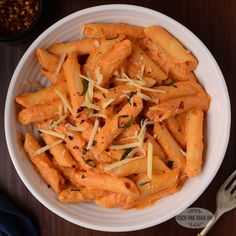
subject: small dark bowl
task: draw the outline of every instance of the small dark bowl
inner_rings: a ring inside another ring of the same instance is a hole
[[[15,42],[20,41],[25,39],[33,32],[35,28],[38,24],[42,16],[43,8],[43,0],[38,0],[39,7],[37,16],[34,21],[29,28],[25,31],[20,33],[13,36],[8,36],[10,37],[2,36],[0,33],[0,41],[11,42]]]

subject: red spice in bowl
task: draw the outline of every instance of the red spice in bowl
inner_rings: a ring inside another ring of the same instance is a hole
[[[39,16],[40,10],[39,12],[40,6],[39,8],[40,1],[38,0],[0,0],[0,35],[1,39],[12,39],[17,38],[25,33],[32,28],[32,27],[37,20]]]

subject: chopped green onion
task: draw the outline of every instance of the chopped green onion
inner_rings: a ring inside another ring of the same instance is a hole
[[[87,80],[83,79],[82,78],[82,83],[84,88],[82,94],[79,96],[84,96],[86,93],[88,88],[88,84]]]
[[[132,148],[128,148],[122,156],[121,155],[120,161],[124,160],[132,150]]]

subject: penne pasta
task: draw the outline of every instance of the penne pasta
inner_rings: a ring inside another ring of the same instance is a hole
[[[185,120],[185,113],[182,113],[182,114],[174,116],[175,117],[170,117],[170,118],[165,120],[165,123],[168,129],[172,135],[181,147],[185,150],[186,150],[186,141],[185,126],[185,121],[181,121],[184,120]]]
[[[78,63],[77,55],[76,53],[73,53],[69,54],[65,62],[63,67],[68,88],[71,100],[72,107],[74,111],[74,113],[78,113],[77,112],[84,100],[84,96],[82,96],[82,95],[84,88],[82,81],[82,79],[78,76],[80,73],[80,66]]]
[[[202,161],[203,145],[203,117],[204,115],[202,110],[198,109],[197,110],[189,111],[186,116],[186,138],[187,142],[186,159],[186,165],[185,170],[186,174],[190,177],[193,177],[199,174],[201,170]]]
[[[138,197],[139,196],[139,192],[136,186],[130,179],[126,178],[119,178],[115,177],[105,174],[94,174],[90,173],[80,172],[76,171],[75,174],[76,182],[84,186],[91,188],[97,188],[103,190],[109,191],[126,195],[134,198],[134,199]]]
[[[151,180],[145,175],[142,175],[136,176],[137,182],[136,182],[138,187],[140,191],[141,192],[140,197],[141,198],[145,197],[150,196],[163,190],[166,189],[172,188],[177,185],[179,175],[179,171],[178,167],[167,172],[155,175],[154,174]]]
[[[47,70],[45,71],[53,72],[55,71],[58,65],[59,61],[59,57],[50,53],[45,50],[39,48],[36,50],[36,54],[39,62],[43,69]]]
[[[169,118],[183,113],[191,109],[195,108],[199,108],[203,110],[203,111],[207,111],[209,107],[210,103],[210,98],[207,94],[203,93],[202,93],[198,95],[179,98],[173,99],[159,104],[155,106],[149,108],[149,110],[146,115],[152,120],[157,121],[162,121]]]
[[[153,88],[155,88],[167,92],[165,93],[159,93],[147,91],[144,91],[143,93],[155,99],[159,99],[160,103],[163,102],[167,101],[171,99],[175,99],[180,97],[182,98],[184,97],[197,95],[200,93],[204,93],[204,91],[202,87],[197,83],[193,81],[183,81],[181,82],[173,82],[166,86],[157,86]]]
[[[63,143],[61,143],[49,149],[50,152],[54,158],[57,165],[67,167],[71,167],[75,165],[76,163]],[[49,145],[57,141],[59,139],[51,135],[42,133],[41,135],[46,144]]]
[[[123,177],[128,176],[134,174],[146,173],[147,171],[147,162],[146,158],[139,158],[141,159],[136,159],[112,170],[108,172],[111,173],[118,177]],[[153,173],[156,174],[157,174],[168,171],[169,169],[162,160],[161,161],[158,157],[154,156],[152,165],[153,167]]]
[[[97,189],[89,189],[85,187],[76,188],[72,187],[68,187],[59,194],[58,199],[63,203],[67,203],[65,204],[71,203],[75,203],[87,201],[93,201],[102,197],[106,194],[106,191],[101,190]]]
[[[169,160],[173,161],[173,166],[175,167],[182,168],[184,163],[185,163],[185,158],[181,151],[181,149],[175,140],[171,135],[163,123],[160,123],[156,122],[154,126],[154,133],[155,133],[157,137],[156,137],[158,141],[167,155]]]
[[[25,107],[31,107],[37,105],[48,104],[52,102],[53,101],[58,99],[58,95],[55,93],[55,89],[59,90],[60,91],[65,94],[68,94],[68,90],[67,85],[65,81],[61,81],[61,82],[56,83],[49,87],[38,91],[36,92],[25,93],[20,95],[15,98],[15,101],[19,104]]]
[[[95,201],[97,205],[107,208],[111,208],[120,207],[127,208],[127,206],[131,204],[132,201],[133,203],[133,198],[126,195],[117,193],[109,192],[109,193],[99,199],[98,199]]]
[[[168,32],[166,30],[159,26],[151,26],[144,29],[145,35],[151,39],[154,43],[158,45],[168,53],[168,54],[177,66],[180,67],[182,71],[191,71],[195,70],[197,65],[197,61],[195,57],[189,52],[191,51],[186,50],[182,44]]]
[[[29,124],[33,122],[38,122],[43,121],[48,119],[57,118],[58,116],[58,114],[59,106],[63,106],[61,105],[63,104],[61,100],[56,100],[49,104],[42,104],[29,107],[22,110],[18,115],[18,119],[21,123],[25,125]]]
[[[43,69],[42,70],[41,74],[43,74],[41,75],[45,77],[53,84],[54,84],[61,81],[65,81],[65,78],[63,68],[62,68],[60,72],[59,72],[57,76],[56,77],[54,72],[47,71]]]
[[[111,143],[113,139],[114,139],[125,130],[125,127],[121,126],[119,126],[119,119],[125,116],[127,118],[127,114],[131,114],[128,117],[129,120],[126,119],[126,123],[134,119],[139,114],[142,109],[143,105],[142,100],[138,96],[134,96],[134,102],[135,106],[130,105],[132,104],[127,103],[109,122],[103,126],[96,136],[97,143],[96,146],[99,152],[103,152]],[[109,137],[106,135],[109,134]]]
[[[64,43],[58,43],[53,45],[47,49],[50,53],[54,54],[59,56],[64,53],[68,54],[76,52],[78,55],[83,55],[92,53],[97,47],[97,42],[100,43],[96,40],[92,39],[82,39],[84,40],[75,41]]]
[[[107,39],[112,39],[116,37],[120,34],[124,34],[132,38],[141,38],[145,37],[144,31],[144,27],[134,25],[117,23],[103,23],[99,24],[98,23],[94,24],[86,24],[82,29],[81,35],[82,34],[89,38],[98,38],[103,37]]]
[[[96,62],[90,72],[91,75],[94,80],[97,80],[96,72],[99,70],[99,72],[103,77],[103,79],[100,85],[102,86],[107,84],[108,82],[111,78],[114,73],[124,61],[130,54],[132,49],[131,42],[128,40],[124,40],[122,41],[117,43],[110,49],[101,56]]]
[[[150,57],[137,45],[133,43],[132,46],[132,52],[129,58],[132,64],[136,65],[138,67],[138,71],[140,71],[142,66],[144,66],[143,71],[144,76],[150,77],[155,79],[158,83],[158,84],[162,84],[160,83],[167,78],[166,74],[164,73],[158,65],[154,63]],[[135,77],[137,77],[138,73],[136,73]]]
[[[144,38],[141,42],[141,46],[146,53],[156,64],[160,66],[161,69],[175,80],[178,81],[192,80],[196,80],[196,78],[193,72],[191,71],[184,71],[178,66],[175,63],[168,53],[158,45],[154,43],[149,39],[148,38]]]
[[[40,147],[40,146],[35,137],[30,133],[26,133],[24,145],[24,147],[29,157],[29,158],[36,168],[37,170],[45,181],[48,184],[52,187],[54,191],[58,194],[63,190],[64,186],[64,180],[62,176],[60,174],[55,168],[50,160],[50,159],[46,153],[42,153],[38,155],[35,155],[36,149],[37,151]]]

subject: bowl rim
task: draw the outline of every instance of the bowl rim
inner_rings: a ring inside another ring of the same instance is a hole
[[[224,77],[216,61],[208,49],[198,37],[187,28],[185,26],[168,16],[155,10],[144,7],[126,4],[107,4],[103,5],[91,7],[77,11],[63,18],[55,23],[38,36],[33,42],[24,54],[18,64],[11,79],[7,94],[5,105],[4,123],[6,140],[9,153],[14,166],[19,176],[24,184],[37,200],[43,204],[48,209],[64,219],[70,222],[83,227],[99,231],[116,232],[125,232],[144,229],[165,222],[181,212],[195,202],[206,189],[212,181],[220,167],[227,149],[230,134],[231,118],[231,112],[230,101],[228,91]],[[226,125],[227,129],[225,134],[225,138],[222,142],[221,154],[222,158],[217,162],[214,170],[203,185],[199,187],[200,191],[192,197],[190,201],[186,199],[181,206],[178,207],[173,211],[167,214],[160,219],[151,221],[147,223],[138,224],[129,226],[105,226],[97,225],[73,218],[62,212],[56,207],[53,206],[33,189],[25,176],[16,160],[16,157],[13,150],[13,146],[11,142],[11,126],[9,120],[12,97],[13,90],[19,74],[27,58],[36,45],[47,35],[61,25],[73,19],[90,13],[94,13],[99,11],[120,10],[127,10],[127,7],[130,11],[134,11],[140,13],[146,12],[152,15],[156,15],[173,24],[173,23],[187,32],[202,48],[209,57],[216,70],[216,72],[221,78],[221,84],[223,88],[226,105],[225,109],[227,122]]]

